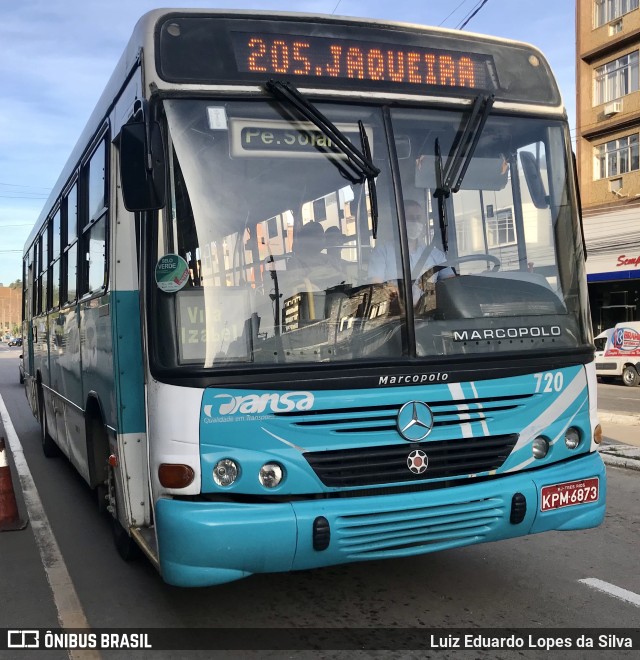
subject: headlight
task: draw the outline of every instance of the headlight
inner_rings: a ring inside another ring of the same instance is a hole
[[[232,459],[221,459],[215,466],[213,470],[213,479],[218,486],[227,487],[231,485],[235,482],[239,475],[240,470],[238,465]]]
[[[278,463],[268,463],[263,465],[259,472],[259,480],[262,486],[269,488],[275,488],[280,484],[284,476],[284,470]]]
[[[549,448],[549,443],[547,439],[540,436],[534,439],[533,444],[532,451],[534,458],[538,459],[542,459],[547,455]]]
[[[580,435],[579,430],[571,426],[565,433],[564,437],[567,448],[571,450],[576,449],[580,443]]]

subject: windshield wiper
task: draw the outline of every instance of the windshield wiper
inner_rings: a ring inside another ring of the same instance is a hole
[[[494,95],[478,95],[475,100],[469,117],[464,127],[458,132],[445,166],[443,166],[439,139],[436,138],[434,150],[435,155],[436,187],[433,195],[438,201],[438,211],[444,252],[448,247],[448,224],[446,199],[453,193],[458,192],[471,161],[486,122],[494,102]]]
[[[375,178],[381,171],[373,164],[368,138],[362,121],[358,121],[362,150],[358,150],[343,132],[341,131],[290,83],[277,80],[269,80],[266,84],[266,89],[280,101],[284,101],[301,115],[316,126],[331,142],[332,146],[340,152],[345,158],[345,162],[335,159],[331,159],[343,176],[353,183],[362,183],[366,181],[369,193],[373,239],[377,237],[378,214]]]

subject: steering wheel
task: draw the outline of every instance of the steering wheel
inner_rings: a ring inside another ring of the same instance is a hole
[[[501,263],[500,259],[493,255],[489,254],[471,254],[447,260],[447,264],[451,266],[474,261],[487,261],[493,263],[494,267],[490,271],[496,271],[500,269]]]

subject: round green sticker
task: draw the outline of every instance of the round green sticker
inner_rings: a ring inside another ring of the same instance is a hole
[[[158,260],[155,270],[155,278],[158,288],[163,291],[169,293],[176,292],[183,288],[187,282],[189,277],[189,271],[187,262],[180,256],[176,254],[166,254]]]

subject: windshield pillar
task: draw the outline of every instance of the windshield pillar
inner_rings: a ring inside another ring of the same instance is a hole
[[[527,249],[524,225],[523,208],[522,193],[521,189],[517,153],[511,153],[509,159],[509,165],[511,173],[511,183],[513,194],[513,201],[515,229],[516,239],[518,251],[518,261],[520,270],[524,271],[528,270],[528,264]]]

